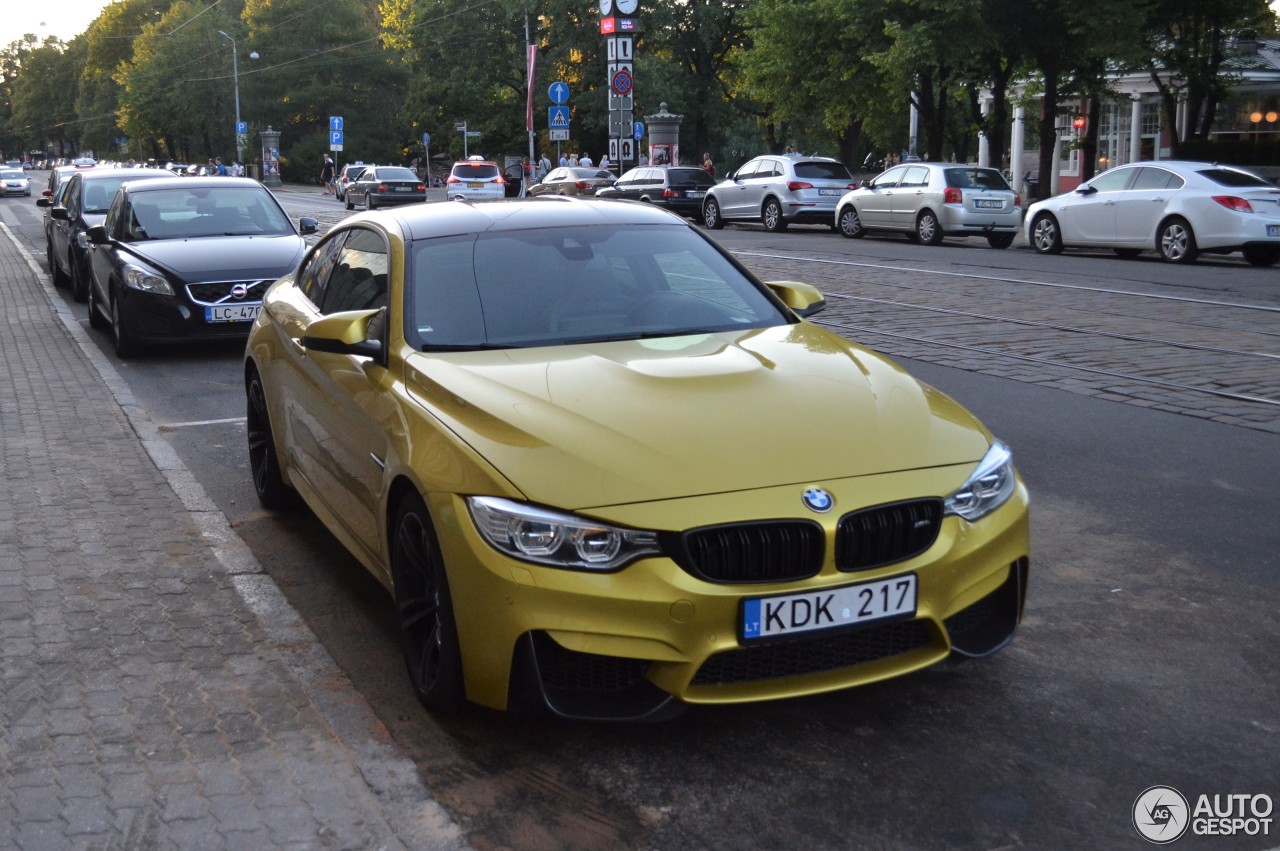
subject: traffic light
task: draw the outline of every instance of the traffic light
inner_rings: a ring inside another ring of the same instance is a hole
[[[1076,115],[1072,121],[1072,126],[1078,131],[1082,131],[1086,126],[1087,120],[1085,116],[1081,115]]]

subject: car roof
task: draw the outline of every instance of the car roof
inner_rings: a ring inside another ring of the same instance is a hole
[[[155,179],[156,169],[132,168],[99,168],[81,172],[83,181],[89,181],[123,175],[145,179]]]
[[[221,187],[258,188],[266,189],[256,179],[219,176],[189,177],[174,176],[170,177],[149,177],[129,182],[123,186],[131,194],[146,191],[162,190],[172,188],[187,188],[192,189]]]
[[[461,165],[465,166],[484,165],[497,165],[497,163],[493,161],[472,159],[467,159],[469,160],[457,161],[452,165],[457,166]]]
[[[473,202],[463,201],[435,204],[417,204],[369,213],[361,213],[347,221],[354,222],[394,218],[407,239],[419,239],[471,233],[520,230],[536,228],[605,225],[628,226],[653,225],[676,225],[691,227],[686,221],[661,208],[643,204],[623,204],[616,201],[568,196],[544,196],[533,198]]]

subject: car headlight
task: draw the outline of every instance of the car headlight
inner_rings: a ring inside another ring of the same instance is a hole
[[[488,543],[501,552],[521,560],[564,569],[607,572],[619,569],[638,558],[662,553],[656,532],[622,528],[501,498],[487,497],[468,497],[467,502],[474,525]]]
[[[1016,480],[1011,452],[1005,444],[996,439],[979,465],[962,486],[945,499],[945,513],[957,515],[969,521],[975,521],[988,514],[1006,502],[1016,489]]]
[[[124,269],[124,282],[127,287],[144,292],[171,296],[175,293],[168,281],[163,277],[151,271],[133,265],[125,264]]]

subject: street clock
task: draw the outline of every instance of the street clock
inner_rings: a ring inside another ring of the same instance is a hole
[[[637,10],[638,0],[617,0],[617,7],[619,12],[624,15],[631,15]],[[607,1],[605,0],[601,0],[602,3]]]
[[[613,0],[599,0],[599,8],[602,17],[608,17],[612,12],[613,4]]]

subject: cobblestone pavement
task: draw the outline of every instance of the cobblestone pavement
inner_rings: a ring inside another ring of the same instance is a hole
[[[130,397],[111,364],[95,350],[7,228],[0,224],[0,435],[0,745],[0,849],[459,848],[464,839],[382,727]]]
[[[893,357],[913,359],[1051,387],[1083,395],[1280,434],[1280,300],[1168,291],[1159,287],[1083,285],[1046,273],[961,273],[847,260],[839,255],[804,258],[741,250],[738,255],[762,280],[800,278],[822,289],[829,304],[814,320]]]

